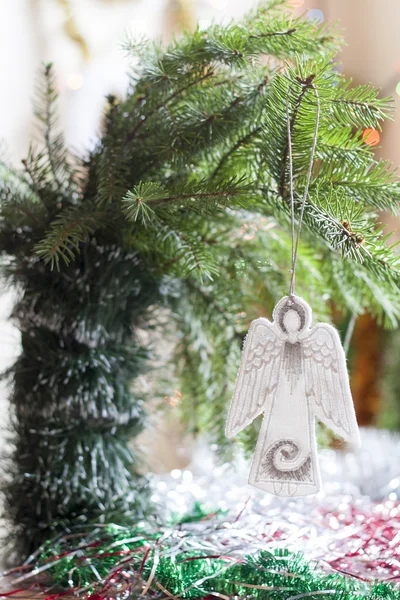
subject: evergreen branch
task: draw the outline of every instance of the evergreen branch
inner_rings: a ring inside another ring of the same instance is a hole
[[[252,130],[237,140],[237,141],[221,158],[217,166],[210,176],[211,179],[214,179],[218,175],[220,171],[232,155],[242,146],[246,144],[255,136],[261,131],[261,126],[257,126]]]
[[[330,152],[324,157],[324,161],[319,167],[320,183],[317,185],[321,188],[325,185],[328,189],[332,186],[343,191],[353,199],[357,199],[366,206],[372,206],[381,210],[389,209],[397,215],[400,204],[400,185],[396,177],[392,165],[387,161],[382,160],[377,162],[371,160],[369,154],[364,158],[344,156],[335,152]],[[335,161],[341,161],[338,166]]]
[[[250,39],[257,39],[270,37],[291,35],[297,32],[297,28],[293,27],[285,31],[279,31],[262,33],[257,35],[249,35]]]
[[[183,201],[186,208],[198,211],[204,208],[209,208],[208,200],[212,201],[213,208],[224,207],[231,201],[240,206],[243,202],[243,196],[246,195],[246,204],[249,205],[253,196],[250,187],[241,180],[232,179],[227,181],[214,182],[204,180],[188,182],[175,194],[172,189],[168,191],[159,184],[151,182],[142,182],[126,195],[123,200],[124,212],[129,220],[135,221],[140,218],[143,222],[147,221],[154,212],[153,208],[165,206],[182,208]]]
[[[300,110],[301,103],[304,98],[306,93],[313,85],[314,75],[310,75],[303,81],[299,82],[301,86],[301,91],[296,100],[294,108],[293,113],[290,119],[290,129],[292,136],[293,134],[294,126]],[[282,162],[281,175],[279,185],[279,192],[282,198],[286,198],[286,183],[285,183],[287,168],[287,164],[289,153],[289,142],[288,137],[283,150]]]
[[[243,196],[243,190],[221,191],[219,190],[214,192],[208,191],[210,192],[185,193],[178,194],[167,196],[158,200],[155,200],[152,204],[156,206],[159,206],[183,200],[212,199],[227,199],[231,198],[235,196]]]
[[[26,173],[29,177],[31,181],[31,185],[34,192],[40,197],[41,186],[37,179],[36,174],[32,166],[33,163],[36,167],[40,167],[40,156],[36,160],[34,159],[33,161],[25,159],[22,159],[22,164]]]
[[[149,206],[148,202],[159,199],[165,196],[165,189],[157,183],[145,183],[141,182],[133,191],[128,191],[122,202],[125,207],[123,210],[128,220],[133,221],[141,220],[143,224],[150,220],[154,213],[153,209]]]
[[[126,181],[129,171],[130,156],[125,145],[125,131],[118,126],[119,119],[123,109],[114,95],[107,96],[108,105],[105,120],[105,133],[103,137],[101,152],[96,165],[96,174],[98,179],[95,192],[96,202],[99,206],[109,205],[121,199],[127,190]]]
[[[331,100],[332,114],[332,118],[339,123],[344,123],[344,115],[346,118],[346,123],[362,129],[380,127],[380,122],[389,117],[392,110],[391,98],[380,99],[376,90],[367,85],[362,85],[349,88],[350,81],[339,81],[336,89],[336,93]]]
[[[382,281],[391,280],[395,286],[400,284],[400,258],[393,253],[393,247],[387,246],[387,238],[383,234],[383,230],[378,228],[373,215],[368,218],[363,212],[361,207],[355,202],[350,203],[344,195],[339,193],[334,193],[325,197],[321,189],[309,199],[305,210],[306,218],[309,227],[318,231],[329,244],[331,248],[339,250],[343,256],[363,264]]]
[[[177,364],[183,397],[187,400],[180,408],[184,421],[195,434],[203,430],[208,430],[219,447],[219,453],[226,458],[232,448],[232,444],[227,443],[223,436],[225,413],[225,405],[232,393],[243,336],[230,324],[235,320],[231,308],[239,299],[232,290],[233,301],[227,308],[227,303],[216,298],[209,286],[200,284],[192,279],[188,279],[182,291],[182,302],[175,316],[176,323],[183,332],[175,353],[175,364]],[[189,371],[186,367],[187,363],[193,365]],[[241,290],[235,289],[239,296]]]
[[[52,222],[51,229],[43,240],[35,246],[34,251],[38,257],[44,258],[45,262],[50,264],[51,269],[60,269],[60,258],[67,265],[75,258],[75,254],[80,252],[79,245],[91,234],[95,231],[106,216],[105,212],[96,211],[93,207],[85,213],[80,207],[71,207],[61,212]]]
[[[179,229],[180,221],[163,214],[163,218],[155,217],[147,224],[147,231],[151,231],[154,242],[149,247],[145,236],[137,232],[133,239],[133,245],[145,255],[152,256],[160,270],[162,267],[165,271],[170,266],[170,273],[183,273],[187,276],[193,274],[198,277],[200,281],[207,280],[211,281],[218,272],[216,262],[208,249],[197,236]]]
[[[54,209],[54,205],[60,202],[60,194],[64,197],[77,192],[77,186],[74,180],[75,173],[64,144],[64,137],[60,134],[53,134],[57,124],[57,114],[56,107],[58,99],[52,64],[50,63],[46,65],[36,86],[35,113],[36,118],[39,123],[44,144],[44,148],[38,152],[30,148],[28,159],[24,163],[25,168],[30,174],[38,191],[45,183],[51,193],[45,203],[48,209]]]
[[[376,279],[366,266],[352,261],[343,261],[341,257],[333,254],[328,250],[322,259],[326,265],[326,273],[333,288],[333,297],[338,305],[343,305],[351,314],[362,315],[367,309],[377,321],[381,325],[391,328],[396,327],[400,316],[399,289],[391,282],[387,283]]]
[[[4,163],[0,163],[0,213],[3,219],[12,220],[19,223],[19,218],[17,215],[21,214],[26,218],[28,223],[40,224],[43,216],[39,214],[38,208],[41,207],[41,202],[39,197],[29,184],[29,183],[22,175],[12,168]]]
[[[176,169],[182,169],[188,151],[193,157],[200,156],[207,151],[212,139],[214,148],[228,140],[230,146],[233,137],[238,138],[246,124],[249,129],[255,122],[259,122],[262,109],[264,96],[263,92],[269,78],[264,76],[261,81],[257,79],[256,83],[247,81],[238,82],[233,90],[211,86],[207,89],[207,93],[195,93],[185,100],[184,104],[178,102],[175,110],[164,113],[162,122],[153,143],[157,143],[159,150],[159,160],[173,162]]]
[[[59,189],[62,187],[62,183],[58,178],[57,167],[54,158],[55,158],[52,146],[52,141],[51,136],[52,132],[53,110],[53,105],[56,99],[52,70],[52,63],[46,65],[44,73],[46,87],[45,102],[45,123],[44,138],[46,146],[49,163],[56,183]]]
[[[327,34],[327,28],[303,19],[294,19],[283,12],[269,11],[268,4],[264,3],[244,21],[244,27],[240,24],[231,24],[227,26],[213,25],[206,32],[199,29],[190,34],[184,33],[180,41],[175,41],[164,51],[158,46],[141,45],[133,50],[141,60],[141,67],[138,78],[143,81],[150,81],[160,85],[173,78],[178,79],[184,75],[187,65],[191,68],[198,67],[200,70],[211,63],[223,66],[237,67],[244,70],[248,68],[248,61],[258,56],[266,54],[285,59],[300,52],[309,56],[315,56],[325,52],[331,54],[338,50],[339,35]]]
[[[310,193],[305,205],[304,216],[304,222],[311,236],[319,238],[329,247],[331,252],[338,251],[343,259],[354,261],[364,266],[378,281],[389,283],[397,287],[400,286],[400,258],[387,243],[388,236],[383,235],[383,229],[378,227],[374,214],[365,215],[362,206],[355,199],[351,200],[342,192],[332,187],[329,191],[325,188],[313,188]],[[279,220],[284,216],[281,209],[280,196],[264,189],[265,196],[272,204],[274,213]],[[289,207],[285,204],[285,210],[286,214],[285,223],[289,224]],[[295,196],[295,211],[299,204],[299,196]]]
[[[28,203],[23,201],[19,202],[16,202],[14,197],[14,202],[7,205],[3,206],[1,212],[1,216],[8,219],[12,218],[15,223],[19,221],[17,215],[21,215],[24,217],[23,222],[26,223],[33,223],[37,225],[42,224],[42,215],[34,212],[33,207],[29,207]],[[0,194],[2,196],[4,194]]]
[[[188,83],[180,88],[171,93],[165,100],[156,106],[146,115],[142,115],[142,118],[138,122],[134,129],[129,134],[127,137],[127,141],[130,142],[135,138],[142,127],[147,123],[150,118],[158,112],[161,108],[165,108],[171,101],[185,92],[192,87],[198,85],[206,80],[210,78],[214,75],[213,68],[198,78]]]

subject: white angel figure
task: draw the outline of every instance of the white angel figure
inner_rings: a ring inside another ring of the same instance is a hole
[[[321,324],[311,327],[312,312],[310,306],[302,299],[296,296],[282,298],[274,309],[272,322],[262,317],[253,321],[244,345],[243,354],[226,426],[226,437],[233,437],[263,412],[265,413],[256,448],[249,479],[251,485],[281,496],[309,495],[320,489],[320,479],[314,422],[315,416],[334,432],[348,442],[360,446],[360,437],[350,390],[345,355],[337,331],[328,324]]]

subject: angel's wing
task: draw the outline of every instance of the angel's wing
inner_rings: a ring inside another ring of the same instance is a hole
[[[313,404],[314,411],[319,420],[323,422],[335,433],[350,443],[360,445],[360,439],[349,382],[344,351],[337,330],[327,324],[318,324],[311,331],[308,337],[303,341],[304,363],[304,368],[306,383],[306,394]]]
[[[245,341],[241,363],[229,412],[225,432],[227,437],[232,437],[249,424],[264,410],[266,400],[274,391],[277,385],[279,374],[279,364],[283,346],[282,342],[275,333],[273,325],[266,318],[260,318],[252,322]]]

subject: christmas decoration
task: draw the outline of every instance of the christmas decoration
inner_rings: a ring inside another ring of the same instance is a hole
[[[50,66],[46,67],[36,110],[42,130],[42,146],[32,146],[20,172],[2,164],[0,181],[0,246],[3,278],[19,289],[13,317],[22,334],[22,354],[11,370],[11,454],[2,483],[11,544],[20,560],[46,540],[92,523],[132,525],[150,509],[145,478],[138,473],[139,451],[127,443],[143,428],[145,399],[137,390],[137,379],[150,367],[151,347],[146,338],[154,327],[177,340],[175,359],[183,415],[188,432],[206,430],[225,456],[232,455],[232,445],[223,439],[227,403],[230,399],[244,331],[259,305],[268,317],[276,299],[286,295],[291,275],[286,271],[291,256],[289,166],[286,105],[289,98],[296,192],[292,205],[297,220],[306,181],[317,107],[313,90],[320,91],[321,118],[315,150],[316,164],[303,208],[304,224],[297,270],[299,296],[311,301],[317,318],[328,320],[331,298],[339,310],[356,315],[367,309],[384,325],[395,326],[400,312],[399,258],[388,245],[376,219],[377,210],[397,208],[400,190],[389,164],[377,161],[361,133],[367,128],[378,130],[391,107],[371,86],[351,86],[331,65],[341,41],[336,31],[307,20],[293,18],[278,0],[245,17],[242,21],[188,33],[165,49],[153,43],[126,44],[126,51],[137,58],[126,98],[108,97],[102,133],[95,147],[82,158],[68,152],[56,126],[56,83]],[[242,443],[252,449],[259,432],[256,424],[243,432]],[[163,379],[159,396],[170,395]]]
[[[262,317],[252,322],[245,345],[240,369],[226,427],[226,435],[231,438],[255,419],[261,412],[265,413],[250,474],[249,483],[264,490],[283,496],[306,495],[318,491],[320,484],[314,428],[314,414],[331,429],[350,443],[359,444],[359,434],[350,391],[345,356],[336,330],[328,324],[319,324],[311,328],[311,307],[302,299],[294,295],[281,299],[274,310],[272,323]]]
[[[400,487],[384,499],[392,470],[397,470],[400,451],[400,438],[376,431],[362,431],[363,447],[372,449],[348,454],[324,449],[320,455],[322,472],[326,480],[325,493],[311,498],[285,499],[266,495],[261,491],[243,487],[242,480],[249,465],[239,459],[234,469],[229,465],[208,467],[203,464],[211,459],[204,454],[197,460],[207,474],[195,477],[191,471],[173,472],[173,477],[153,478],[155,500],[162,499],[160,513],[167,524],[161,527],[154,522],[141,522],[134,528],[122,528],[112,524],[75,530],[73,534],[50,541],[20,568],[14,569],[8,576],[16,591],[5,589],[6,580],[2,581],[2,592],[10,595],[28,589],[45,592],[47,599],[74,592],[92,600],[104,598],[125,598],[132,595],[151,598],[160,593],[164,596],[185,598],[247,596],[258,598],[290,598],[300,595],[339,595],[347,600],[355,598],[398,599],[400,572],[398,541],[400,534]],[[375,502],[363,495],[358,480],[362,464],[366,467],[364,481],[374,486]],[[389,467],[382,470],[387,482],[381,487],[371,466],[371,459]],[[343,480],[339,475],[344,462],[346,467]],[[354,463],[352,468],[346,456]]]
[[[246,342],[226,427],[226,435],[231,438],[263,412],[264,416],[248,483],[281,496],[307,495],[318,491],[320,486],[314,425],[314,414],[348,442],[359,444],[359,434],[349,385],[345,355],[336,330],[329,325],[318,325],[311,329],[312,313],[310,306],[302,299],[294,295],[296,265],[305,204],[307,200],[319,127],[320,105],[318,92],[313,87],[317,104],[316,121],[309,166],[301,204],[297,235],[295,236],[292,134],[289,113],[289,95],[286,103],[291,209],[292,259],[290,295],[282,299],[274,309],[272,323],[262,317],[253,322]]]

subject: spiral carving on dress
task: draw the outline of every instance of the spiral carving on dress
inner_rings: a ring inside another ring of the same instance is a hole
[[[273,480],[288,481],[300,481],[302,482],[311,481],[311,454],[300,460],[301,454],[301,450],[295,441],[286,439],[277,442],[270,446],[262,463],[262,472]]]

